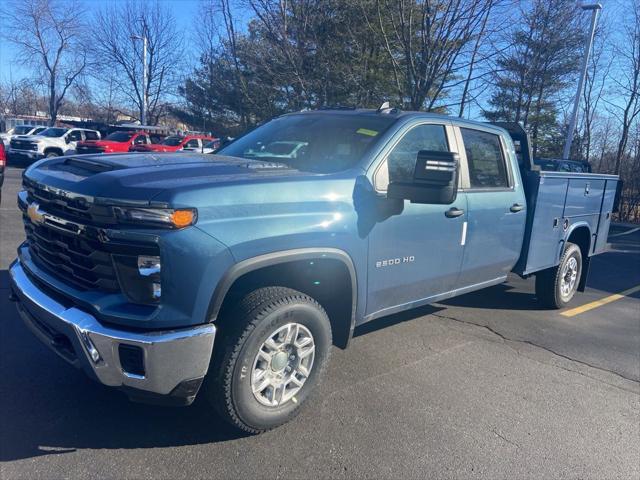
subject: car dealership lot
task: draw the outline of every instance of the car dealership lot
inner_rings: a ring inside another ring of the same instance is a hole
[[[349,477],[524,477],[639,478],[640,448],[640,292],[636,291],[615,301],[568,316],[540,308],[533,296],[533,280],[511,279],[509,283],[404,314],[382,319],[359,328],[349,351],[334,350],[331,365],[320,393],[297,419],[281,428],[254,438],[232,432],[199,400],[192,408],[174,409],[132,404],[121,394],[91,382],[39,343],[22,324],[8,298],[7,268],[23,236],[20,218],[14,199],[19,186],[20,169],[8,168],[0,208],[0,463],[2,478],[101,477]],[[640,286],[640,233],[618,228],[612,231],[613,252],[594,258],[588,291],[575,297],[569,310]]]

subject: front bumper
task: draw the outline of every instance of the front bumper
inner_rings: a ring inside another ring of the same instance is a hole
[[[12,148],[7,149],[7,155],[13,158],[26,158],[30,160],[37,160],[41,159],[45,157],[44,153],[34,150],[24,150]]]
[[[46,291],[31,278],[17,259],[10,267],[10,282],[20,315],[30,330],[64,360],[83,370],[91,377],[105,385],[122,388],[135,400],[146,400],[177,404],[188,404],[192,402],[208,369],[217,328],[212,324],[167,331],[135,332],[108,327],[99,323],[96,318]]]

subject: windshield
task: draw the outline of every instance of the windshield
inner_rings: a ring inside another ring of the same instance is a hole
[[[67,129],[63,128],[59,128],[51,127],[53,128],[48,128],[40,133],[39,135],[47,137],[60,137],[64,135],[67,131]]]
[[[355,166],[375,140],[395,121],[395,117],[384,115],[315,114],[286,115],[273,120],[249,133],[222,149],[218,153],[242,158],[284,163],[300,170],[327,173],[338,172]]]
[[[183,137],[173,136],[169,137],[167,137],[162,143],[163,145],[172,146],[179,146],[183,139]]]
[[[106,140],[117,142],[128,142],[134,134],[127,132],[114,132],[107,136],[105,139]]]
[[[22,126],[18,126],[14,127],[13,134],[16,135],[24,135],[30,132],[34,127],[26,125],[20,125]]]

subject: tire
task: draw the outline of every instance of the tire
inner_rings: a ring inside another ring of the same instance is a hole
[[[256,434],[272,429],[289,421],[295,417],[312,392],[320,383],[329,360],[332,337],[330,321],[324,309],[312,298],[300,292],[285,287],[266,287],[255,290],[244,297],[230,314],[222,318],[220,333],[224,338],[219,338],[203,389],[204,395],[226,421],[245,432]],[[276,390],[269,382],[281,386]],[[286,343],[288,337],[294,338],[290,343]],[[265,382],[267,386],[261,389]]]
[[[58,152],[52,151],[45,153],[45,158],[50,158],[57,157],[61,156],[57,153]]]
[[[536,276],[536,295],[539,301],[550,308],[557,309],[565,307],[571,300],[575,294],[581,278],[582,272],[582,256],[580,248],[575,244],[567,242],[558,266],[539,272]]]

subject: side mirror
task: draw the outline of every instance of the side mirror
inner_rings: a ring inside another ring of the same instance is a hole
[[[65,141],[68,145],[71,141],[69,136],[68,136],[65,137]]]
[[[455,201],[457,193],[459,162],[459,155],[453,152],[431,151],[424,150],[418,152],[414,173],[412,181],[397,182],[393,181],[388,185],[387,198],[406,199],[413,203],[449,205]]]

